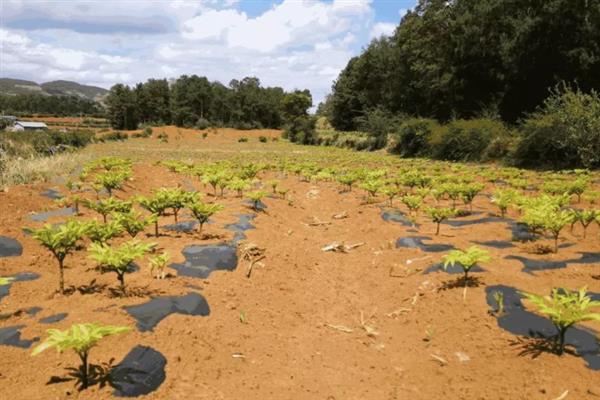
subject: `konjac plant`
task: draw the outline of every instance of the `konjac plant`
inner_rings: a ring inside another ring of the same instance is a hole
[[[416,214],[421,206],[423,201],[423,200],[420,196],[416,195],[406,195],[402,197],[401,196],[401,201],[409,210],[409,214]]]
[[[145,218],[141,213],[132,210],[126,213],[115,213],[111,215],[117,223],[132,237],[130,238],[134,238],[141,232],[142,232],[149,226],[157,221],[157,216],[153,214]]]
[[[82,204],[86,207],[96,212],[102,216],[104,224],[107,222],[107,216],[112,213],[122,213],[129,212],[132,207],[132,202],[119,200],[113,197],[108,198],[96,201],[88,200],[84,200]]]
[[[165,269],[170,258],[169,254],[165,252],[160,254],[153,257],[149,258],[149,264],[151,269],[151,273],[155,278],[160,279],[165,279]]]
[[[120,236],[124,231],[123,226],[117,221],[113,220],[106,223],[101,223],[95,220],[93,220],[86,223],[86,235],[92,242],[102,244],[107,243],[111,239]]]
[[[445,271],[448,266],[453,266],[458,263],[462,268],[464,273],[463,278],[466,287],[469,278],[468,273],[477,264],[490,261],[489,252],[476,246],[471,246],[466,250],[451,250],[448,254],[443,256],[443,267]]]
[[[502,190],[496,190],[492,195],[491,201],[499,208],[502,218],[504,218],[509,207],[513,205],[518,195],[518,192],[512,189],[506,189]]]
[[[554,288],[549,296],[543,296],[531,293],[522,292],[522,295],[536,306],[541,313],[547,315],[556,328],[558,332],[555,343],[555,352],[559,355],[563,355],[565,344],[565,337],[566,333],[570,327],[578,323],[586,321],[600,321],[600,313],[593,313],[590,309],[600,307],[600,301],[594,301],[590,296],[586,294],[586,286],[576,291],[570,291],[566,289],[562,289]]]
[[[250,200],[252,204],[252,208],[256,211],[260,211],[259,207],[260,205],[261,200],[268,195],[268,193],[264,191],[253,191],[246,194],[246,197]]]
[[[223,209],[222,205],[206,203],[199,201],[187,204],[187,206],[190,211],[199,223],[199,234],[203,233],[202,232],[203,226],[209,219],[213,215]]]
[[[87,388],[89,384],[89,352],[102,338],[131,331],[130,327],[103,325],[88,323],[83,324],[74,324],[67,330],[63,331],[56,329],[51,329],[47,330],[48,337],[41,343],[33,349],[32,355],[35,356],[50,348],[56,348],[60,354],[66,350],[72,349],[79,356],[81,363],[80,369],[81,389]]]
[[[117,275],[122,293],[126,294],[125,278],[128,268],[133,261],[144,256],[148,252],[156,245],[152,243],[142,243],[135,241],[131,241],[122,244],[117,247],[112,247],[105,244],[93,243],[89,247],[90,258],[97,262],[99,266],[103,269],[115,272]]]
[[[155,236],[159,237],[158,219],[160,216],[164,216],[166,211],[170,207],[169,201],[167,197],[155,191],[154,196],[150,197],[139,196],[136,199],[140,206],[150,212],[154,217],[155,232]]]
[[[74,220],[69,220],[64,224],[56,226],[48,224],[39,229],[29,230],[32,234],[32,237],[41,243],[41,245],[48,249],[56,259],[59,265],[59,292],[65,295],[64,282],[64,261],[67,255],[71,254],[76,248],[80,240],[86,235],[87,229],[87,225]]]
[[[131,177],[131,173],[128,171],[120,170],[114,171],[112,170],[110,171],[96,174],[94,182],[97,185],[103,187],[107,191],[109,196],[112,196],[114,190],[118,190],[122,189],[126,181]]]
[[[432,221],[432,222],[436,223],[436,235],[439,235],[440,230],[440,226],[443,221],[457,214],[454,208],[438,207],[428,207],[425,211]]]

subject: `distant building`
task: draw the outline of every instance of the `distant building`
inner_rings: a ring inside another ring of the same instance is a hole
[[[20,121],[16,121],[13,127],[12,128],[13,131],[21,131],[30,130],[28,131],[34,130],[32,131],[39,130],[44,130],[48,129],[48,127],[45,123],[41,122]]]

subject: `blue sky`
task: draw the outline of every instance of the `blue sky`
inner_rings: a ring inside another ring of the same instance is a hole
[[[71,80],[108,88],[116,82],[131,84],[151,78],[174,78],[182,74],[199,74],[224,83],[247,76],[257,76],[263,84],[281,86],[288,90],[305,87],[311,90],[316,104],[329,92],[332,83],[349,58],[357,54],[375,37],[391,34],[405,12],[415,6],[416,0],[103,0],[80,1],[72,0],[0,0],[0,77],[11,77],[42,82],[59,79]]]

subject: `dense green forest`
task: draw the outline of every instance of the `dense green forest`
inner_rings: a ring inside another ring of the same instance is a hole
[[[550,89],[560,82],[575,84],[584,92],[600,87],[600,2],[595,0],[420,0],[416,8],[406,14],[392,36],[375,40],[357,57],[351,59],[334,84],[331,96],[320,110],[327,113],[333,126],[340,130],[354,130],[359,128],[361,119],[374,109],[381,109],[387,112],[447,121],[452,119],[491,116],[513,123],[542,104]]]
[[[326,118],[335,131],[318,132],[311,141],[318,144],[337,145],[372,150],[387,146],[390,151],[405,157],[430,157],[443,160],[464,161],[500,160],[519,166],[560,168],[573,167],[600,168],[600,97],[596,90],[600,88],[600,1],[580,0],[420,0],[416,8],[405,15],[392,36],[376,39],[358,56],[351,59],[333,84],[332,92],[318,108],[317,114]],[[336,131],[361,131],[366,133],[339,134]]]
[[[104,111],[102,106],[98,103],[92,100],[76,96],[55,96],[36,94],[20,94],[14,95],[0,94],[0,112],[6,115],[16,115],[39,114],[65,116],[74,116],[78,115],[93,116],[98,116],[102,115]]]
[[[107,113],[112,125],[116,129],[136,129],[139,123],[148,124],[173,124],[180,126],[203,128],[210,126],[225,126],[243,129],[264,128],[281,128],[285,122],[291,122],[297,117],[308,118],[307,110],[312,106],[312,96],[308,90],[287,93],[280,87],[262,87],[259,78],[247,77],[241,80],[233,80],[226,86],[216,81],[212,82],[205,77],[183,75],[170,84],[167,80],[151,79],[144,83],[138,83],[134,88],[121,84],[113,85],[106,99]]]

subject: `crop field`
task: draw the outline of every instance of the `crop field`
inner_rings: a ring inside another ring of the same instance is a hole
[[[0,374],[3,393],[22,399],[106,399],[137,396],[147,399],[598,399],[600,392],[600,173],[581,170],[538,172],[487,164],[464,164],[394,157],[382,151],[367,153],[337,148],[302,146],[283,140],[279,130],[190,129],[154,126],[151,137],[94,143],[71,155],[76,162],[47,176],[46,182],[9,186],[0,196]],[[75,120],[57,119],[56,123],[72,124]]]

